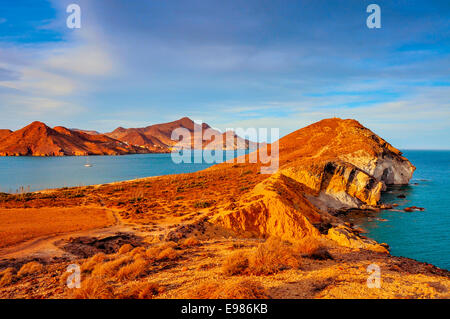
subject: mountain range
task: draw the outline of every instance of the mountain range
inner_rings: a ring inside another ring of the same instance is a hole
[[[197,149],[220,149],[229,150],[257,148],[258,144],[242,138],[231,131],[223,133],[213,129],[207,123],[199,124],[185,117],[176,121],[148,126],[141,128],[127,128],[119,127],[111,132],[103,134],[93,130],[71,129],[60,126],[52,128],[41,122],[36,121],[23,128],[16,131],[5,129],[0,129],[0,156],[68,156],[97,155],[117,155],[147,153],[169,153],[174,148],[182,146]],[[172,139],[172,132],[180,127],[191,134],[190,140],[177,141]],[[193,132],[200,129],[203,133],[208,128],[214,137],[204,141],[202,135],[195,138]]]

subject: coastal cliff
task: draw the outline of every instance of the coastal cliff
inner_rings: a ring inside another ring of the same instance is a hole
[[[279,140],[280,155],[280,167],[277,173],[257,185],[230,210],[225,207],[220,214],[214,218],[215,222],[225,227],[264,236],[278,236],[286,240],[295,241],[307,236],[326,237],[348,247],[363,248],[379,251],[386,251],[385,245],[378,245],[375,241],[361,237],[356,232],[334,216],[336,212],[352,208],[361,209],[379,209],[381,192],[390,184],[407,184],[416,168],[394,147],[355,120],[345,120],[334,118],[320,121],[290,134]]]
[[[407,184],[411,178],[415,168],[403,155],[400,151],[355,120],[344,120],[335,118],[320,121],[290,134],[280,140],[280,159],[285,162],[280,168],[281,172],[307,186],[312,190],[311,200],[323,209],[361,208],[377,205],[382,191],[386,189],[386,185],[397,184]]]

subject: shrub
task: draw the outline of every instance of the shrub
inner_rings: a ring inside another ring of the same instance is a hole
[[[177,252],[172,248],[171,249],[170,247],[163,250],[158,254],[157,259],[157,260],[161,261],[162,260],[172,260],[177,258],[178,256]]]
[[[268,275],[273,274],[285,269],[292,268],[299,268],[301,256],[292,246],[278,239],[270,238],[267,241],[261,244],[255,249],[249,253],[237,252],[229,256],[225,261],[222,268],[223,273],[227,275],[249,274],[258,275]]]
[[[119,280],[130,279],[134,279],[141,276],[147,272],[148,268],[148,261],[141,257],[136,259],[135,259],[132,263],[125,265],[119,269],[116,276]]]
[[[119,258],[102,264],[98,264],[94,269],[92,272],[93,275],[102,277],[104,276],[109,277],[113,277],[119,269],[123,266],[127,264],[132,260],[132,256],[124,256]]]
[[[243,171],[240,176],[243,176],[253,173],[252,170],[245,170],[247,171]]]
[[[264,243],[259,245],[255,251],[249,256],[249,268],[251,273],[257,275],[269,275],[288,268],[298,268],[300,264],[300,259],[290,246],[277,239],[269,239]]]
[[[125,254],[131,251],[132,249],[133,251],[133,246],[129,244],[126,244],[122,245],[118,251],[118,254]]]
[[[238,282],[233,282],[217,283],[217,281],[211,282],[207,282],[200,284],[196,287],[185,293],[183,297],[193,299],[268,299],[270,297],[266,290],[260,284],[246,280]]]
[[[12,283],[14,275],[13,276],[14,270],[14,269],[10,267],[9,267],[0,272],[0,287],[3,287],[8,285]]]
[[[222,270],[224,274],[229,275],[235,275],[244,273],[247,269],[249,265],[248,257],[246,256],[244,252],[238,251],[229,256],[225,261],[225,262],[222,267]]]
[[[165,291],[163,287],[156,283],[148,282],[134,282],[124,286],[118,290],[115,297],[121,299],[152,299],[156,296]]]
[[[305,237],[301,240],[296,242],[293,247],[295,251],[301,254],[308,255],[309,255],[317,251],[321,246],[320,242],[318,239],[308,236],[310,237]]]
[[[191,247],[200,245],[200,241],[194,237],[190,237],[186,239],[185,239],[182,244],[183,247]]]
[[[199,201],[195,203],[194,204],[194,208],[207,208],[211,206],[211,203],[207,201]]]
[[[92,272],[95,267],[100,263],[104,262],[106,258],[106,255],[103,253],[99,253],[95,255],[86,260],[81,266],[81,271],[84,272]]]
[[[71,289],[70,297],[74,299],[111,299],[114,297],[113,288],[110,284],[104,281],[102,277],[94,276],[81,281],[81,288],[75,288]]]
[[[160,248],[156,247],[150,247],[146,250],[145,255],[146,257],[150,259],[155,260],[160,252],[161,250]]]
[[[137,247],[133,249],[130,253],[130,255],[136,258],[138,256],[140,256],[144,254],[146,250],[145,247]]]
[[[17,274],[20,277],[32,274],[36,274],[41,272],[43,269],[44,268],[43,265],[37,262],[33,261],[34,262],[30,262],[23,265]]]

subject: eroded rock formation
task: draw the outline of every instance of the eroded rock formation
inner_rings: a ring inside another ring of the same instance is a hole
[[[278,172],[260,183],[231,207],[224,207],[219,215],[214,218],[214,222],[231,229],[263,236],[277,236],[287,240],[295,241],[307,236],[328,238],[344,246],[371,249],[377,251],[386,251],[385,246],[362,237],[333,214],[337,211],[350,208],[373,209],[378,207],[382,191],[390,184],[407,184],[416,168],[398,150],[356,121],[333,118],[320,121],[290,134],[279,140],[280,154]]]

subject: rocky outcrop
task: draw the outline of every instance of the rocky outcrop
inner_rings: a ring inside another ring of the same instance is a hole
[[[397,149],[354,120],[343,120],[334,118],[321,121],[292,133],[279,140],[279,160],[280,166],[278,172],[260,183],[238,201],[227,207],[223,207],[220,214],[216,216],[213,221],[222,226],[244,233],[267,237],[276,236],[293,242],[309,236],[331,240],[342,246],[368,249],[381,252],[387,252],[386,246],[361,236],[335,216],[334,212],[352,208],[370,209],[379,207],[381,192],[390,184],[406,184],[411,178],[415,168]]]
[[[416,168],[398,150],[355,120],[343,120],[334,118],[320,121],[296,132],[292,133],[280,140],[280,157],[283,164],[280,169],[284,174],[309,187],[312,191],[309,199],[318,207],[323,210],[329,210],[372,207],[378,204],[382,192],[389,184],[407,184]]]
[[[360,237],[358,233],[346,226],[337,218],[316,208],[308,199],[309,190],[304,185],[285,175],[278,173],[255,186],[256,187],[237,202],[223,208],[220,213],[212,219],[213,223],[232,230],[245,236],[270,237],[277,237],[290,242],[300,241],[306,238],[313,238],[333,241],[342,246],[353,248],[373,250],[379,252],[387,252],[386,247],[372,240]]]
[[[323,223],[326,217],[320,214],[314,206],[309,202],[305,196],[305,190],[303,185],[282,174],[276,174],[255,186],[253,190],[242,198],[238,202],[223,208],[221,213],[214,217],[213,222],[230,229],[249,235],[254,235],[266,237],[276,236],[289,241],[296,241],[308,236],[319,237],[321,232],[313,225]]]
[[[343,225],[339,225],[329,229],[326,237],[331,240],[342,246],[351,248],[373,250],[371,251],[381,252],[385,253],[388,252],[388,246],[385,244],[380,244],[373,240],[366,238],[361,237],[358,233],[347,227]]]
[[[292,178],[308,187],[311,193],[308,195],[308,199],[314,204],[321,209],[327,211],[331,209],[336,210],[344,208],[361,208],[367,205],[375,206],[378,203],[384,184],[372,176],[352,165],[338,160],[339,161],[327,161],[323,163],[296,167],[297,166],[286,168],[281,170],[282,173]]]

